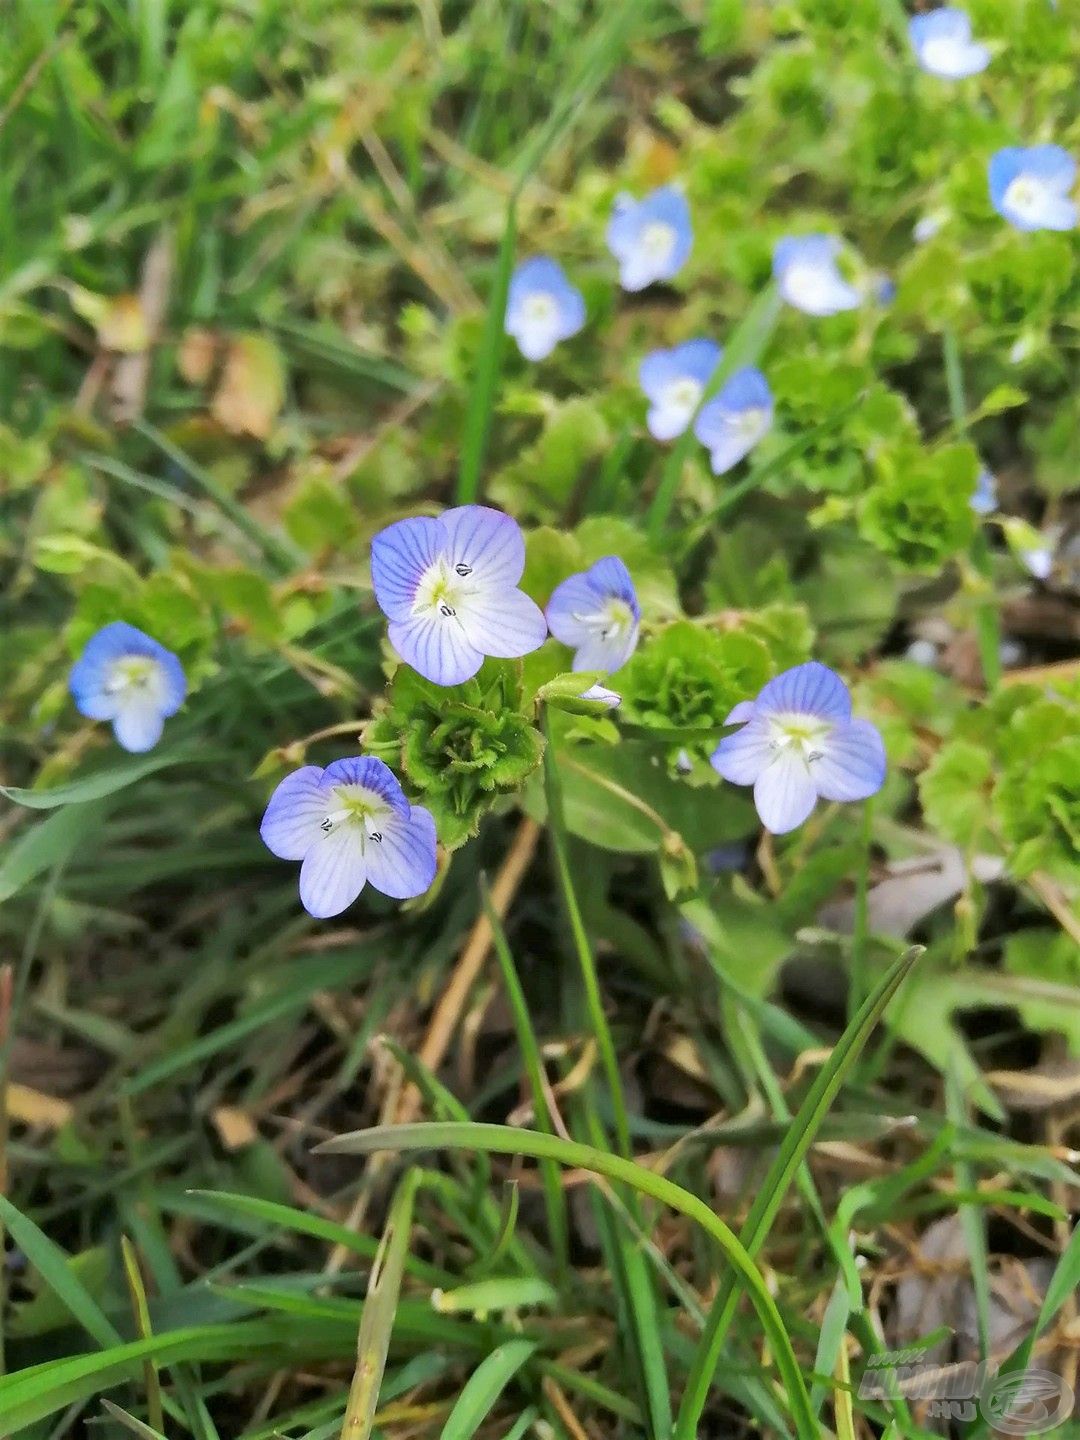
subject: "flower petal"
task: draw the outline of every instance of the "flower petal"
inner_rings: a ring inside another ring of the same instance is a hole
[[[436,871],[436,833],[434,819],[428,810],[420,806],[413,806],[407,819],[395,818],[385,823],[381,830],[381,842],[368,838],[364,852],[368,880],[375,889],[392,898],[407,899],[424,893],[433,882]]]
[[[601,671],[610,675],[621,668],[635,651],[639,636],[639,625],[635,623],[627,631],[619,628],[609,636],[592,629],[573,657],[572,670],[576,672]]]
[[[313,844],[323,836],[319,826],[328,812],[330,799],[324,781],[324,772],[321,767],[308,764],[282,779],[271,796],[260,824],[260,836],[271,853],[285,860],[302,860]]]
[[[518,585],[525,566],[525,547],[523,535],[517,522],[501,511],[481,505],[467,505],[446,510],[440,519],[448,535],[446,558],[451,568],[466,566],[472,571],[468,578],[470,588],[485,587],[510,590]]]
[[[782,713],[811,715],[817,718],[837,722],[847,722],[851,715],[851,699],[847,687],[837,674],[819,662],[811,661],[788,670],[767,683],[757,698],[756,707],[759,715]]]
[[[484,589],[459,600],[457,617],[468,643],[482,654],[499,658],[517,658],[538,649],[547,638],[548,628],[542,610],[523,592],[516,589],[500,591]]]
[[[82,714],[94,719],[113,719],[122,700],[119,695],[105,688],[112,678],[114,663],[127,657],[142,657],[156,662],[151,693],[162,715],[171,716],[179,709],[186,695],[186,679],[179,657],[144,632],[124,622],[116,621],[104,626],[87,643],[69,678],[69,686],[76,706]]]
[[[121,747],[132,753],[143,753],[153,748],[160,739],[164,726],[164,716],[155,698],[150,695],[137,695],[129,698],[122,698],[113,720],[114,735]]]
[[[880,733],[869,721],[859,719],[835,727],[821,744],[821,757],[811,762],[811,774],[819,795],[830,801],[851,801],[862,800],[876,793],[883,785],[886,772],[886,757]]]
[[[798,827],[813,811],[817,798],[817,790],[800,748],[792,746],[776,752],[770,764],[760,773],[754,785],[754,802],[760,818],[767,829],[774,834],[786,833]]]
[[[419,583],[427,570],[435,563],[446,548],[447,536],[441,521],[426,517],[414,517],[395,522],[374,536],[371,547],[371,572],[377,603],[390,620],[402,620],[410,615]]]
[[[306,853],[300,872],[300,899],[307,912],[315,918],[329,918],[339,914],[355,901],[366,883],[366,867],[361,843],[362,831],[357,824],[344,824],[319,838]]]
[[[721,739],[711,758],[712,767],[725,779],[734,784],[743,785],[753,784],[775,756],[766,721],[752,718],[738,731]],[[726,723],[733,723],[739,717],[734,710]],[[741,702],[746,705],[753,702]]]
[[[550,598],[545,612],[548,626],[553,636],[561,642],[571,647],[583,645],[593,632],[592,627],[586,623],[584,617],[596,615],[602,602],[602,597],[597,594],[588,572],[581,572],[571,576],[556,587]]]
[[[388,634],[391,643],[402,659],[426,678],[437,684],[447,686],[459,684],[475,675],[483,662],[483,654],[468,642],[458,617],[446,618],[436,613],[388,623]]]
[[[390,769],[383,761],[371,756],[360,756],[335,760],[323,772],[325,785],[356,785],[370,791],[386,804],[395,814],[407,819],[411,807],[399,782]]]

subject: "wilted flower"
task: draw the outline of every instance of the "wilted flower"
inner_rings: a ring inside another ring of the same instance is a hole
[[[583,296],[568,280],[561,266],[550,258],[536,257],[520,263],[510,281],[505,321],[505,332],[514,337],[523,356],[532,362],[546,358],[558,343],[582,330],[586,317]]]
[[[715,474],[720,475],[731,469],[752,450],[771,428],[773,416],[772,394],[762,372],[754,367],[743,367],[732,375],[716,395],[703,406],[694,423],[694,434],[710,451],[711,466]]]
[[[625,290],[637,292],[655,282],[669,280],[680,270],[690,253],[693,238],[688,204],[683,193],[672,185],[656,189],[639,202],[627,194],[617,197],[607,231],[607,245],[619,263],[621,285]]]
[[[266,847],[278,858],[301,861],[300,898],[305,909],[315,918],[335,917],[353,903],[367,883],[391,898],[404,899],[420,895],[430,887],[436,872],[436,830],[430,811],[410,804],[392,772],[381,760],[368,756],[339,760],[324,768],[306,765],[282,780],[271,797],[259,829]]]
[[[877,729],[867,720],[852,719],[850,693],[840,677],[824,665],[812,661],[790,669],[768,682],[754,701],[741,701],[727,717],[726,724],[740,723],[741,729],[721,740],[711,760],[714,767],[725,779],[739,785],[753,785],[755,806],[765,828],[776,834],[787,833],[808,818],[819,797],[833,801],[857,801],[875,794],[884,783],[886,764],[883,745]]]
[[[511,517],[485,506],[468,505],[447,510],[439,519],[420,517],[397,521],[373,537],[371,564],[376,599],[389,620],[389,639],[401,657],[427,679],[441,685],[456,685],[474,676],[487,656],[513,659],[538,648],[546,640],[546,627],[541,609],[516,586],[524,571],[525,549],[521,530]]]
[[[914,16],[909,22],[909,35],[918,63],[923,70],[938,77],[950,79],[964,78],[982,71],[989,63],[991,56],[987,46],[972,39],[970,19],[964,11],[953,7],[945,7],[926,14]]]
[[[128,752],[139,753],[151,750],[161,736],[165,719],[178,712],[187,690],[184,672],[177,656],[144,632],[124,622],[114,621],[97,632],[89,641],[72,670],[68,684],[78,710],[90,719],[111,721],[116,741]]]
[[[552,634],[563,643],[575,649],[572,667],[575,671],[616,671],[627,661],[636,648],[639,630],[640,610],[631,576],[622,560],[613,555],[597,560],[587,571],[572,575],[555,589],[547,605],[546,618]]]
[[[1049,230],[1066,231],[1076,227],[1078,209],[1069,194],[1076,180],[1076,161],[1061,146],[1046,144],[1027,148],[1006,146],[991,157],[988,169],[990,196],[994,209],[1014,226],[1023,231]]]
[[[816,316],[826,316],[858,307],[862,298],[858,289],[843,278],[837,264],[837,258],[841,252],[841,243],[835,236],[819,234],[807,236],[783,238],[776,244],[773,254],[773,272],[784,300],[798,310]]]
[[[685,431],[698,408],[707,383],[721,358],[722,352],[718,345],[706,338],[686,342],[669,350],[657,350],[644,357],[638,373],[641,387],[650,402],[646,423],[651,434],[660,441],[671,440]]]
[[[995,511],[998,507],[997,482],[995,476],[984,466],[980,471],[976,481],[976,486],[970,501],[971,508],[979,515],[986,515]]]

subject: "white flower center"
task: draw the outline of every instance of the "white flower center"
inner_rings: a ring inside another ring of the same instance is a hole
[[[831,723],[808,714],[788,713],[774,715],[769,718],[769,742],[771,748],[777,756],[786,751],[796,750],[807,765],[822,758],[824,742],[833,728]]]
[[[841,282],[831,267],[804,262],[797,262],[788,269],[785,280],[787,290],[800,304],[809,310],[832,304],[836,287]]]
[[[922,57],[925,65],[932,69],[940,69],[951,70],[961,63],[966,56],[969,46],[967,42],[955,36],[943,37],[939,36],[927,40],[922,47]]]
[[[546,292],[536,292],[526,297],[522,304],[522,317],[526,324],[532,327],[548,326],[557,316],[557,307],[553,296]]]
[[[381,845],[386,821],[393,816],[393,811],[381,796],[364,786],[353,784],[332,787],[337,805],[320,820],[320,830],[327,835],[345,826],[357,829],[362,852],[369,841]]]
[[[444,556],[439,558],[424,574],[416,590],[413,605],[413,613],[419,615],[437,614],[444,620],[454,619],[461,604],[467,601],[475,592],[475,587],[467,583],[474,570],[467,562],[453,563]]]
[[[575,620],[597,633],[603,641],[612,641],[630,632],[635,623],[633,612],[627,602],[616,597],[609,597],[599,610],[588,614],[575,614]]]
[[[1023,216],[1030,217],[1041,209],[1045,202],[1045,188],[1041,182],[1030,176],[1020,175],[1011,182],[1006,189],[1003,199],[1003,208],[1010,209]]]
[[[163,678],[160,663],[152,657],[134,655],[123,657],[114,662],[104,687],[105,693],[116,697],[123,703],[138,699],[159,699]]]
[[[640,235],[640,245],[644,254],[658,266],[667,262],[675,248],[677,237],[675,229],[665,222],[653,221],[644,226]]]
[[[751,407],[738,414],[735,418],[735,422],[741,436],[754,444],[765,435],[769,428],[769,411],[761,407]]]
[[[696,410],[705,387],[698,381],[690,377],[683,377],[667,385],[663,392],[663,407],[667,409],[688,417]]]

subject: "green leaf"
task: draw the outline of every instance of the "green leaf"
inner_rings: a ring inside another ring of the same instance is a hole
[[[538,1348],[535,1341],[518,1339],[506,1342],[498,1347],[478,1366],[464,1386],[442,1430],[441,1440],[471,1440],[505,1388]]]
[[[25,830],[4,850],[0,859],[0,904],[9,899],[39,875],[64,862],[85,836],[97,828],[107,812],[107,806],[91,803],[60,809],[58,813]]]
[[[149,775],[176,765],[207,762],[208,752],[177,752],[173,751],[100,770],[60,786],[41,790],[26,788],[0,786],[0,793],[13,802],[31,809],[48,809],[64,805],[81,804],[111,795],[135,783]]]
[[[101,1347],[107,1347],[120,1343],[120,1335],[75,1274],[71,1258],[5,1197],[0,1194],[0,1221],[14,1243],[73,1317]]]

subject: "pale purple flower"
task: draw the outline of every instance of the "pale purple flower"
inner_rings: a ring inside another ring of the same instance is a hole
[[[427,679],[444,686],[462,683],[477,673],[485,656],[514,659],[539,648],[548,633],[541,609],[517,587],[525,567],[525,546],[520,528],[511,517],[485,506],[468,505],[447,510],[439,519],[413,518],[396,522],[377,534],[372,541],[371,567],[376,599],[389,620],[388,637],[400,656]]]
[[[972,39],[970,18],[963,10],[953,7],[945,7],[914,17],[909,20],[909,37],[919,66],[928,73],[944,79],[966,78],[982,71],[989,63],[991,56],[987,45]]]
[[[984,466],[979,472],[976,482],[976,486],[969,502],[972,510],[979,515],[985,515],[993,513],[998,507],[997,482],[995,476]]]
[[[302,906],[315,918],[331,918],[348,908],[367,884],[391,898],[408,899],[428,890],[436,874],[436,832],[433,818],[427,809],[410,804],[390,769],[375,757],[355,757],[336,761],[325,768],[306,765],[283,779],[272,794],[259,830],[268,849],[279,858],[301,862],[299,889]]]
[[[640,201],[624,194],[617,197],[607,231],[608,247],[619,263],[621,285],[626,291],[637,292],[656,282],[669,280],[681,269],[689,255],[693,239],[689,208],[683,192],[673,186],[665,186],[655,190]]]
[[[580,699],[600,704],[611,710],[618,708],[622,701],[621,694],[598,683],[595,683],[581,693]]]
[[[160,740],[165,720],[177,712],[186,697],[186,679],[179,658],[146,633],[124,622],[115,621],[102,628],[89,640],[70,674],[69,687],[79,712],[92,719],[111,721],[116,741],[128,752],[141,753],[150,750]]]
[[[1070,195],[1076,179],[1077,166],[1072,156],[1059,145],[1045,144],[1027,148],[1006,147],[999,150],[989,159],[988,178],[991,201],[996,211],[1020,231],[1052,230],[1067,231],[1074,229],[1077,223],[1077,205]]]
[[[770,430],[773,419],[773,401],[771,392],[763,373],[754,367],[743,367],[731,376],[716,395],[703,405],[694,422],[694,435],[709,449],[712,471],[718,475],[726,473],[748,454]]]
[[[552,634],[563,643],[575,649],[572,667],[574,671],[600,671],[612,674],[630,658],[636,647],[639,633],[640,610],[631,577],[624,563],[618,557],[610,556],[599,560],[586,571],[574,574],[556,588],[547,606],[546,617]]]
[[[713,767],[726,779],[738,785],[753,785],[755,806],[764,826],[775,835],[788,832],[807,820],[819,797],[832,801],[860,801],[879,791],[885,779],[886,761],[880,734],[869,721],[852,718],[850,693],[840,677],[821,663],[811,661],[788,670],[766,684],[755,701],[741,701],[727,717],[726,724],[740,724],[740,729],[722,739],[712,757]]]
[[[843,278],[836,262],[843,246],[835,236],[824,234],[783,238],[776,244],[773,254],[773,272],[783,299],[795,308],[810,315],[821,317],[857,308],[862,298],[859,290]]]
[[[667,350],[656,350],[644,358],[639,369],[639,382],[650,404],[646,419],[648,429],[656,440],[667,441],[673,439],[686,430],[699,406],[707,384],[722,356],[721,347],[708,339],[695,339]]]
[[[584,300],[580,292],[569,281],[560,265],[548,257],[534,257],[523,262],[516,268],[510,281],[504,325],[505,331],[515,339],[523,356],[532,362],[546,358],[560,341],[570,337],[582,329],[586,316]]]

